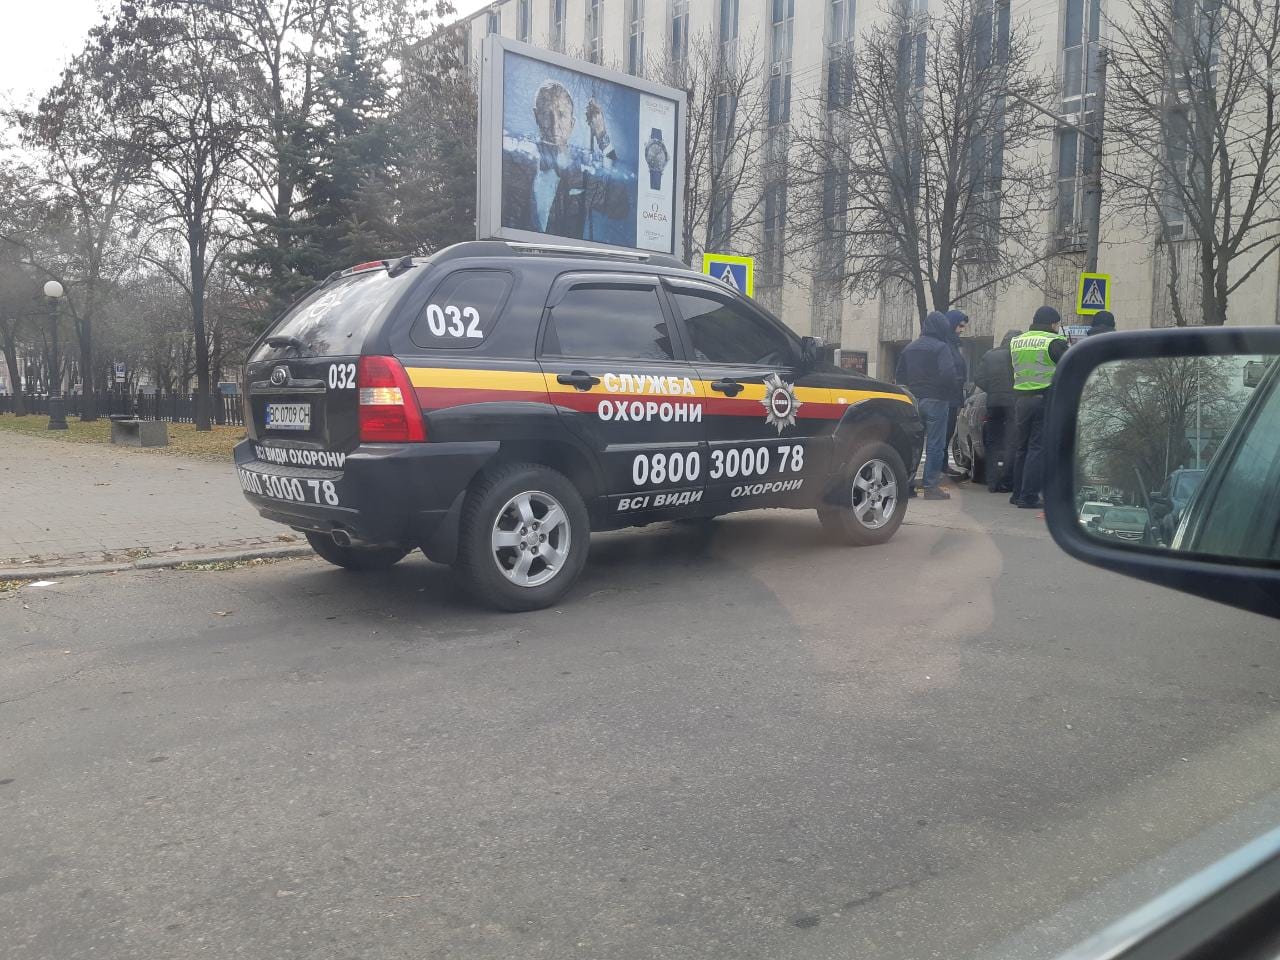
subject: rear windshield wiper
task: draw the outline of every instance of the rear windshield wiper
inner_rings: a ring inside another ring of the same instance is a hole
[[[306,346],[300,339],[292,336],[274,336],[266,339],[265,343],[269,346],[276,349],[287,347],[292,347],[300,354],[305,350]]]

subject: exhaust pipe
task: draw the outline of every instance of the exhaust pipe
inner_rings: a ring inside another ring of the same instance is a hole
[[[349,535],[346,531],[339,529],[334,529],[331,533],[332,538],[336,545],[343,547],[351,547],[351,539]]]

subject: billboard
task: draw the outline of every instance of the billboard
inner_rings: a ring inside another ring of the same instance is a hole
[[[495,35],[484,38],[478,137],[477,219],[478,237],[634,249],[683,257],[682,238],[685,93]]]

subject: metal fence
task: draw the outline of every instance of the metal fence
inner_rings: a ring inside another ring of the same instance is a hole
[[[97,394],[97,416],[127,415],[139,419],[164,421],[178,423],[194,423],[196,394],[128,394],[112,391]],[[216,394],[211,397],[211,419],[214,424],[240,426],[244,423],[241,397]],[[26,413],[37,415],[48,415],[48,396],[43,394],[28,394],[24,396]],[[70,417],[79,417],[83,409],[84,396],[77,394],[66,396],[66,414]],[[0,396],[0,413],[12,413],[14,409],[14,396]]]

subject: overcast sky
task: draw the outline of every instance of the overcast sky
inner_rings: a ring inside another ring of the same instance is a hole
[[[88,31],[98,20],[98,0],[3,0],[3,25],[0,29],[0,96],[21,104],[31,92],[44,91],[55,82],[63,65],[80,47]]]
[[[42,93],[55,82],[63,65],[80,47],[88,31],[100,18],[99,9],[104,0],[0,0],[3,13],[0,19],[0,103],[23,103],[32,92]],[[453,0],[460,13],[470,13],[485,5],[486,0]],[[110,7],[116,4],[110,0],[105,0]]]

